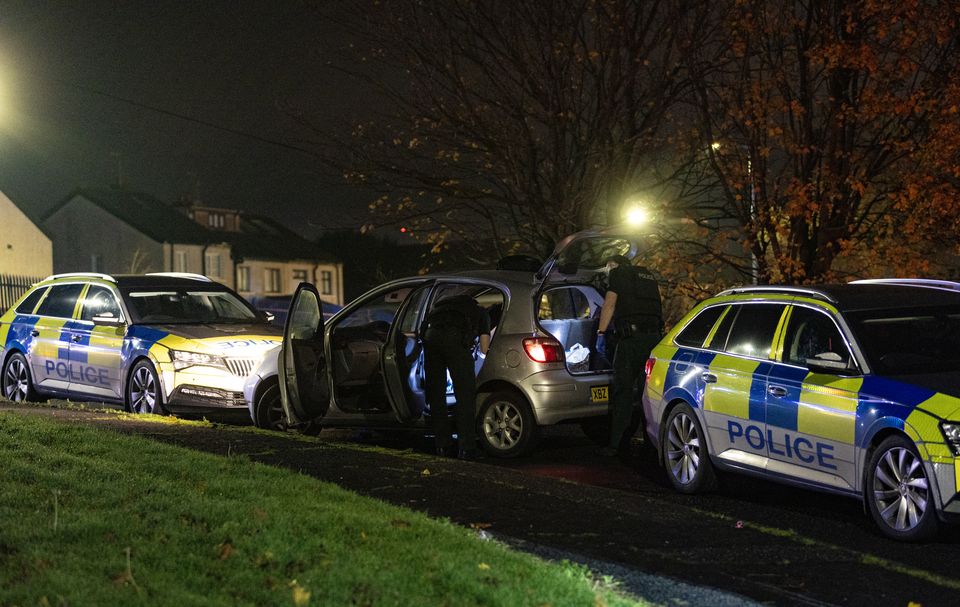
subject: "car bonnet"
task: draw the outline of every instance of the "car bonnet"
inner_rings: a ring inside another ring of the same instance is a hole
[[[283,332],[277,327],[261,323],[248,324],[162,324],[138,325],[131,327],[131,337],[143,338],[171,349],[182,350],[229,357],[258,358],[271,349],[281,344]]]

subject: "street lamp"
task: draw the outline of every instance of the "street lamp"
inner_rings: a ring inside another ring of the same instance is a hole
[[[747,154],[746,165],[749,181],[750,192],[749,201],[749,216],[754,225],[755,232],[756,230],[757,215],[756,194],[756,186],[750,150],[747,146],[741,145],[736,145],[739,149]],[[751,246],[750,257],[751,255],[751,281],[754,285],[758,284],[759,276],[759,263],[755,252]],[[720,142],[715,141],[710,144],[711,151],[715,153],[719,151],[723,146]]]
[[[649,221],[649,213],[644,207],[639,204],[634,203],[628,205],[623,212],[623,216],[627,224],[628,224],[634,227],[639,227],[645,224]]]

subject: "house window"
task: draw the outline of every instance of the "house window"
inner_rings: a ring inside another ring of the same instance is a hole
[[[302,282],[307,282],[308,271],[302,269],[294,269],[292,272],[292,281],[294,286],[298,286]]]
[[[102,272],[102,258],[100,254],[95,254],[90,255],[90,264],[91,272],[97,273]]]
[[[188,268],[187,255],[185,251],[176,251],[175,256],[175,264],[174,271],[179,272],[189,272]]]
[[[265,271],[265,292],[272,293],[279,293],[281,289],[280,282],[281,284],[281,279],[280,270],[275,268],[267,268]]]
[[[213,278],[222,278],[221,257],[219,254],[206,253],[205,257],[206,275]]]
[[[328,271],[321,271],[321,294],[326,295],[330,295],[333,293],[332,286],[332,272]]]
[[[238,266],[236,269],[236,276],[237,290],[241,292],[247,292],[251,291],[250,282],[250,268],[245,266]]]
[[[208,226],[214,228],[225,228],[225,218],[224,214],[220,213],[208,213],[207,220],[208,218]]]

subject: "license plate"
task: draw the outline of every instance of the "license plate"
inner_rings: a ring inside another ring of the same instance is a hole
[[[596,387],[591,387],[591,402],[596,403],[603,403],[608,402],[609,398],[609,386],[598,386]]]

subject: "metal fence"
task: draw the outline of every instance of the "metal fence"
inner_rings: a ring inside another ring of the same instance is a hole
[[[20,297],[34,284],[43,278],[0,274],[0,314],[2,314],[15,304]]]

